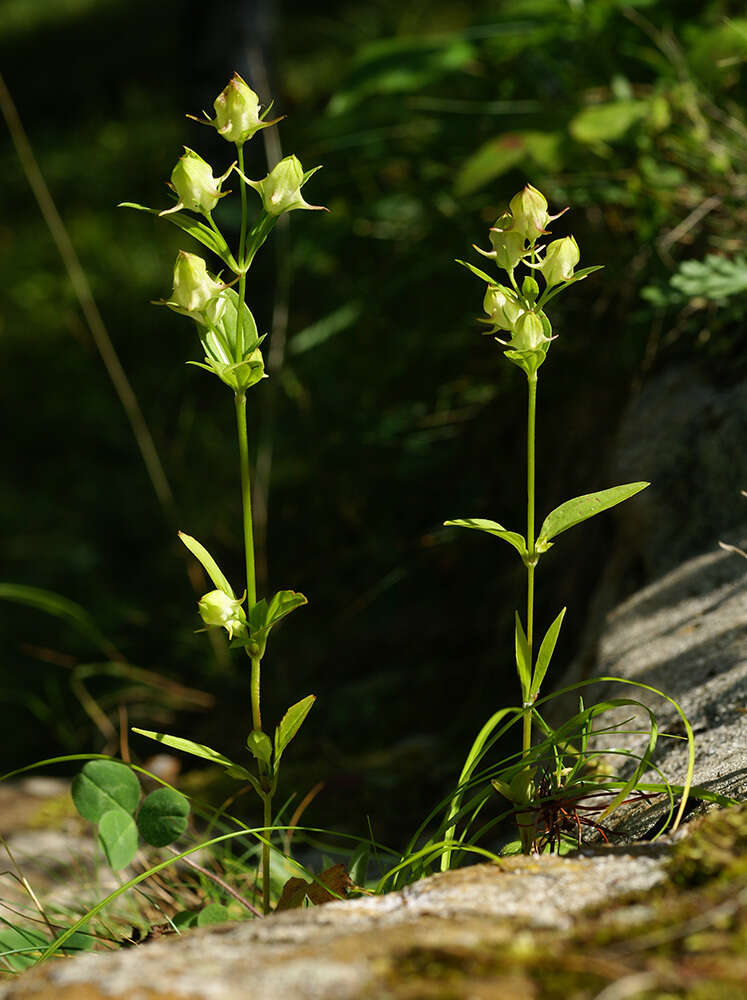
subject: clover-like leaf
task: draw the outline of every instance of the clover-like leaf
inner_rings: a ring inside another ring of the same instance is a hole
[[[103,814],[99,823],[98,834],[98,840],[105,853],[109,866],[116,872],[126,867],[134,859],[138,846],[138,830],[132,815],[120,808],[114,808]]]
[[[120,762],[107,760],[94,760],[88,762],[73,780],[71,790],[73,801],[79,813],[86,819],[97,824],[106,812],[118,808],[130,814],[134,813],[140,798],[141,791],[138,778],[128,766]]]
[[[170,844],[183,834],[187,827],[190,806],[186,797],[172,788],[162,787],[150,793],[144,800],[137,817],[137,827],[144,840],[155,847],[162,847]]]

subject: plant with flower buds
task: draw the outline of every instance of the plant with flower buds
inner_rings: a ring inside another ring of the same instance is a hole
[[[207,549],[193,537],[180,532],[181,540],[202,565],[216,588],[201,597],[197,610],[207,628],[225,629],[231,648],[243,648],[251,663],[250,691],[252,726],[246,746],[256,761],[256,775],[209,749],[182,738],[141,730],[135,731],[172,747],[223,762],[231,775],[249,781],[263,802],[265,835],[262,845],[262,880],[264,911],[269,911],[269,832],[272,826],[272,800],[277,787],[279,760],[314,704],[312,694],[290,707],[276,728],[273,741],[263,730],[260,702],[260,669],[271,629],[289,613],[308,602],[304,595],[287,589],[259,601],[256,593],[246,406],[246,391],[266,377],[258,329],[246,299],[246,277],[255,256],[282,214],[296,209],[321,210],[304,199],[300,191],[319,167],[305,172],[295,155],[279,161],[263,180],[253,181],[244,175],[244,144],[261,130],[277,123],[280,119],[266,120],[257,96],[237,73],[214,102],[215,118],[194,119],[215,128],[220,136],[235,146],[236,160],[218,177],[209,163],[187,146],[172,172],[169,186],[177,201],[171,208],[159,210],[127,202],[124,206],[158,215],[181,229],[213,253],[232,276],[228,280],[208,270],[208,263],[197,254],[180,250],[174,266],[172,295],[158,303],[194,320],[204,353],[203,362],[191,362],[215,375],[233,391],[239,444],[246,575],[246,587],[239,598]],[[228,193],[221,187],[233,173],[240,187],[241,221],[238,245],[233,252],[211,214]],[[262,203],[251,227],[249,223],[247,188],[254,188]]]
[[[556,336],[545,310],[554,297],[600,268],[594,266],[576,270],[581,253],[573,235],[542,242],[549,234],[549,225],[562,214],[550,216],[545,196],[530,184],[512,198],[508,207],[489,232],[491,250],[474,249],[494,261],[506,278],[491,276],[467,261],[458,261],[488,285],[483,301],[487,331],[505,349],[504,357],[524,372],[528,383],[527,450],[527,513],[525,534],[513,531],[494,521],[481,518],[450,520],[445,524],[478,530],[507,542],[516,550],[527,572],[526,621],[515,612],[515,658],[522,699],[520,708],[498,710],[483,728],[469,753],[456,793],[450,801],[444,828],[444,844],[452,844],[457,820],[469,810],[461,807],[462,794],[473,783],[472,774],[488,748],[515,722],[522,722],[523,732],[521,762],[511,764],[492,785],[511,802],[519,825],[523,850],[528,851],[542,839],[537,830],[537,817],[547,815],[547,803],[533,807],[543,767],[555,767],[557,788],[568,787],[561,742],[543,720],[537,708],[538,698],[554,651],[566,609],[559,613],[536,648],[534,613],[534,574],[541,555],[549,550],[557,536],[577,524],[635,495],[650,484],[640,481],[578,497],[562,504],[546,516],[537,534],[535,530],[535,425],[538,373]],[[621,783],[610,796],[605,815],[625,799],[644,769],[650,755],[644,755],[632,779]],[[580,732],[586,733],[597,707],[580,712],[575,722]],[[441,858],[442,869],[449,868],[451,849],[448,845]],[[691,766],[675,826],[681,816],[692,771]],[[543,735],[538,745],[533,747],[534,726]],[[478,797],[472,799],[469,808],[479,810]],[[527,270],[522,278],[517,271],[521,266]],[[577,760],[572,774],[581,773]],[[555,831],[547,835],[551,844]]]

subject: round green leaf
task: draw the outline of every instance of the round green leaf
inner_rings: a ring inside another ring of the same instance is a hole
[[[102,815],[99,825],[98,838],[105,853],[108,863],[113,871],[118,871],[127,866],[135,856],[138,846],[138,833],[133,817],[127,812],[120,808],[114,808]]]
[[[212,903],[205,906],[199,913],[196,920],[196,926],[201,927],[215,924],[224,923],[230,919],[227,908],[219,903]]]
[[[72,781],[72,797],[78,812],[86,819],[92,822],[99,822],[105,813],[114,809],[120,809],[130,814],[134,813],[140,798],[140,784],[134,772],[126,765],[115,761],[101,760],[94,760],[88,762]]]
[[[137,826],[145,842],[157,847],[163,847],[173,842],[186,830],[189,811],[189,803],[186,797],[170,788],[162,787],[149,794],[144,800],[137,818]]]

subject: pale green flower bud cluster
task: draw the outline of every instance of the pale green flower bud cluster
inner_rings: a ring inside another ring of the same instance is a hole
[[[530,184],[510,200],[508,210],[498,218],[489,233],[491,250],[476,249],[480,254],[493,260],[507,274],[508,284],[502,284],[467,263],[470,269],[489,284],[482,302],[489,334],[510,333],[510,340],[495,339],[508,348],[505,356],[532,377],[545,358],[552,337],[552,327],[544,311],[545,304],[568,285],[585,277],[597,268],[574,271],[580,259],[578,244],[573,236],[560,237],[546,245],[537,242],[549,233],[549,224],[564,213],[550,216],[546,197]],[[520,287],[515,275],[516,268],[523,264],[533,272],[524,277]],[[534,275],[541,276],[544,286],[542,291]]]
[[[252,181],[243,174],[243,146],[260,131],[277,123],[281,118],[267,120],[268,109],[261,113],[259,97],[236,73],[214,101],[215,116],[193,119],[216,129],[219,135],[236,146],[237,158],[221,176],[198,153],[187,146],[171,172],[169,186],[177,199],[172,207],[161,211],[126,202],[126,206],[161,215],[213,252],[234,276],[225,281],[208,269],[207,260],[196,254],[180,250],[174,267],[172,296],[157,302],[195,320],[205,354],[204,363],[193,362],[215,374],[238,395],[266,377],[256,324],[245,301],[246,275],[255,256],[281,215],[297,209],[316,210],[323,208],[307,203],[300,190],[319,167],[305,172],[296,155],[284,157],[262,180]],[[230,174],[235,173],[242,187],[239,248],[234,254],[211,214],[229,192],[221,189]],[[254,222],[249,221],[245,185],[256,190],[262,205]]]

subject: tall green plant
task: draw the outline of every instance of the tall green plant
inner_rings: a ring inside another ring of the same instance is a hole
[[[458,261],[488,284],[483,303],[489,334],[509,334],[510,340],[495,335],[495,340],[505,348],[504,358],[525,373],[528,389],[526,448],[526,534],[510,531],[495,521],[477,518],[450,520],[445,524],[478,530],[504,540],[516,550],[526,570],[526,608],[525,621],[515,612],[515,661],[521,692],[522,756],[527,762],[531,755],[533,722],[539,718],[534,708],[547,673],[566,611],[563,607],[537,645],[534,615],[535,571],[541,557],[552,546],[557,536],[579,523],[635,495],[649,484],[640,481],[569,499],[547,515],[537,533],[535,529],[535,435],[538,375],[555,335],[545,309],[554,297],[601,268],[594,266],[576,270],[581,254],[573,235],[546,242],[550,223],[564,213],[550,216],[546,198],[530,184],[512,198],[508,209],[490,230],[491,250],[474,249],[494,262],[507,276],[504,284],[466,261]],[[528,804],[532,796],[535,769],[528,765],[515,774],[509,793],[518,807]],[[520,823],[523,850],[530,851],[533,839],[529,823]],[[518,268],[526,269],[522,278]]]
[[[262,801],[265,833],[262,854],[263,907],[266,914],[270,907],[270,858],[269,835],[273,820],[272,807],[282,754],[301,726],[316,699],[311,694],[289,708],[270,737],[263,724],[261,709],[261,665],[271,630],[279,621],[308,601],[304,595],[288,589],[258,600],[256,589],[247,410],[247,392],[266,377],[258,328],[246,300],[247,276],[253,260],[282,214],[298,209],[322,209],[306,202],[300,190],[319,167],[305,172],[296,156],[284,157],[262,180],[254,181],[244,175],[244,145],[261,130],[275,125],[280,119],[267,120],[268,108],[260,114],[259,98],[237,73],[214,102],[215,118],[194,119],[212,127],[236,149],[236,159],[219,177],[200,155],[188,147],[172,171],[170,185],[176,200],[173,206],[161,211],[132,203],[122,206],[157,214],[185,232],[215,254],[233,276],[229,282],[210,272],[204,258],[180,249],[175,265],[172,296],[159,303],[195,321],[204,354],[203,362],[190,362],[217,376],[233,393],[238,443],[245,563],[245,588],[239,597],[206,546],[182,531],[178,537],[201,564],[216,588],[202,596],[197,607],[206,628],[226,629],[231,648],[242,648],[250,663],[251,726],[246,745],[256,761],[256,775],[214,751],[188,739],[137,729],[133,731],[172,747],[224,765],[232,776],[248,781]],[[238,246],[233,250],[212,216],[220,201],[230,193],[221,189],[229,177],[238,180],[241,212]],[[261,200],[261,208],[250,225],[247,188],[253,188]]]

